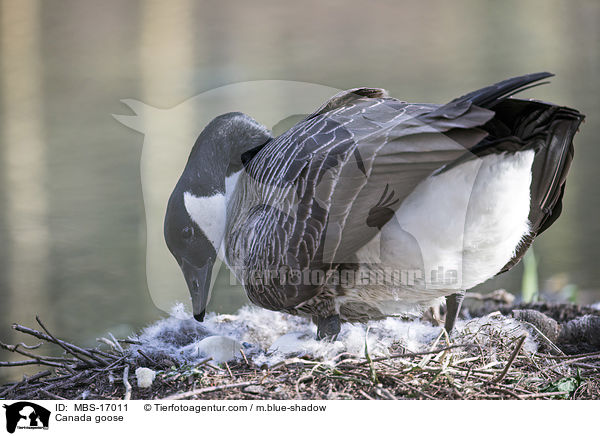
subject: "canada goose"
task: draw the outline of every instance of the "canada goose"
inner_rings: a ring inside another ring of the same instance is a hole
[[[445,329],[452,331],[465,291],[515,266],[536,237],[559,217],[566,176],[573,156],[572,139],[584,117],[576,110],[537,101],[509,98],[514,94],[553,74],[537,73],[509,79],[464,95],[444,105],[404,103],[391,97],[382,89],[358,88],[342,92],[276,139],[265,127],[243,113],[227,113],[209,122],[194,144],[186,166],[168,202],[164,228],[167,245],[181,267],[191,294],[194,317],[203,321],[212,267],[219,251],[245,288],[251,302],[268,309],[311,317],[318,327],[318,338],[337,336],[341,321],[360,322],[425,308],[444,296],[448,307]]]

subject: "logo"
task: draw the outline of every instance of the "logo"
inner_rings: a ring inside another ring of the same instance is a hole
[[[10,405],[4,405],[6,417],[6,428],[9,433],[14,433],[16,429],[48,429],[51,412],[43,407],[31,402],[21,401],[23,402],[17,402]]]

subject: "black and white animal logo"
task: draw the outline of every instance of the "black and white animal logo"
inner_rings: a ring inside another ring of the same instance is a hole
[[[8,405],[4,405],[6,418],[6,428],[9,433],[14,433],[17,428],[22,429],[48,429],[51,412],[45,408],[32,402],[21,401]]]

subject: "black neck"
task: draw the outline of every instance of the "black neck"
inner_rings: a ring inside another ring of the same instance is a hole
[[[230,148],[224,138],[208,134],[204,131],[199,136],[191,152],[180,181],[186,188],[186,190],[197,196],[210,196],[219,193],[225,193],[225,179],[227,176],[230,158]]]
[[[246,115],[238,112],[232,112],[215,118],[208,124],[199,136],[191,152],[185,169],[180,181],[180,189],[190,190],[196,196],[207,196],[225,192],[225,178],[231,174],[242,169],[242,153],[262,145],[272,139],[270,133],[260,124]]]

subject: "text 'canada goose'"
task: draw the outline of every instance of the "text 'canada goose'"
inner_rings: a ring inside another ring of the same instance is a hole
[[[514,94],[553,74],[537,73],[509,79],[459,97],[444,105],[406,103],[391,97],[383,89],[359,88],[342,92],[283,134],[274,139],[266,128],[247,115],[238,112],[221,115],[209,123],[197,139],[184,170],[168,202],[164,229],[167,245],[183,271],[191,296],[194,315],[201,322],[205,316],[212,266],[220,252],[253,303],[265,308],[310,317],[317,324],[319,338],[335,338],[342,322],[360,322],[424,310],[445,296],[448,308],[445,329],[452,331],[465,291],[516,265],[535,238],[559,218],[567,173],[573,156],[572,140],[584,116],[574,109],[537,101],[512,98]]]

